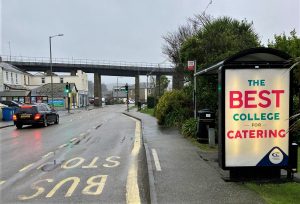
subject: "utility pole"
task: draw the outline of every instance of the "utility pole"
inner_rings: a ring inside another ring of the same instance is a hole
[[[196,71],[197,73],[196,66],[196,60],[194,60],[194,119],[198,118],[197,117],[197,107],[196,92],[196,85],[197,87],[196,78]]]
[[[52,104],[52,108],[54,108],[53,97],[54,99],[53,94],[54,96],[53,91],[53,76],[52,61],[52,52],[51,43],[51,39],[58,36],[60,37],[64,35],[62,34],[56,34],[58,35],[49,36],[49,40],[50,54],[50,71],[51,77],[50,75],[51,79],[51,96]]]
[[[11,61],[11,44],[9,40],[8,45],[9,43],[9,47],[10,59],[10,63]]]
[[[125,84],[125,89],[127,96],[126,104],[127,106],[127,112],[129,112],[129,103],[128,90],[128,83]]]

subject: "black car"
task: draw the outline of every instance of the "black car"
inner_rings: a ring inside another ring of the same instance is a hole
[[[14,101],[0,101],[0,103],[9,106],[7,107],[11,107],[16,108],[21,106],[22,104],[18,102]]]
[[[51,109],[47,104],[40,103],[40,104],[27,105],[23,105],[17,109],[16,110],[14,116],[13,114],[13,119],[15,126],[16,124],[17,129],[21,129],[23,125],[43,125],[45,128],[50,123],[58,124],[59,122],[59,116],[56,111]]]

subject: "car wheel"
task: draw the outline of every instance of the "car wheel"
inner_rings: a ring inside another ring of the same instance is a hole
[[[46,117],[45,117],[43,122],[43,126],[46,127],[48,126],[48,123]]]
[[[20,124],[16,124],[17,129],[22,129],[22,126],[24,125]]]
[[[56,116],[56,119],[55,124],[59,124],[59,116]]]

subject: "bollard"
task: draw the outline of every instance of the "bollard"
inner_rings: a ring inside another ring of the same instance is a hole
[[[213,128],[208,128],[208,133],[209,145],[210,147],[214,147],[215,145],[215,129]]]

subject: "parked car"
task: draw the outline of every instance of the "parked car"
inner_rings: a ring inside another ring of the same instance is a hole
[[[0,103],[8,106],[9,107],[14,107],[12,108],[20,107],[22,104],[18,102],[14,101],[5,101],[1,100]]]
[[[58,124],[59,122],[59,117],[58,113],[54,110],[51,109],[48,105],[43,103],[38,103],[40,104],[27,105],[23,105],[16,110],[14,115],[13,116],[14,125],[16,125],[17,129],[21,129],[24,125],[43,125],[44,127],[49,126],[47,125],[51,123]]]

